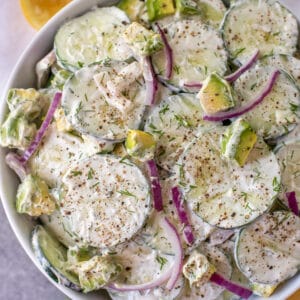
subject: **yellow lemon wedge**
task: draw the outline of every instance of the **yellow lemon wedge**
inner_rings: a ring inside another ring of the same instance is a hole
[[[70,0],[20,0],[20,4],[24,15],[27,20],[33,28],[38,29],[39,29],[54,15],[63,7],[70,2],[72,1]]]

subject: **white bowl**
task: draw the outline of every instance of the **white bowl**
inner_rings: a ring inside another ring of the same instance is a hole
[[[114,4],[118,2],[113,0],[75,0],[62,10],[43,27],[23,53],[16,65],[12,73],[4,91],[0,108],[0,122],[2,123],[7,112],[7,108],[5,99],[8,89],[13,87],[20,88],[25,88],[34,87],[36,79],[34,70],[36,62],[40,60],[53,46],[53,40],[55,33],[60,26],[67,20],[84,13],[95,5],[105,6]],[[5,165],[5,158],[6,150],[0,147],[0,195],[7,217],[14,232],[25,251],[34,263],[49,280],[69,298],[76,300],[108,299],[106,293],[102,292],[87,294],[78,293],[56,283],[48,277],[36,259],[33,253],[30,242],[30,237],[34,224],[28,217],[17,214],[15,207],[15,197],[18,184],[18,180],[14,173]],[[300,274],[282,285],[269,300],[284,300],[300,287]],[[300,16],[300,3],[296,0],[281,1],[291,7],[293,12]],[[253,299],[260,299],[258,296]]]

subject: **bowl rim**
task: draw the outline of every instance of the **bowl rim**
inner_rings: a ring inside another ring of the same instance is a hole
[[[96,5],[103,6],[108,5],[112,5],[118,2],[117,0],[73,0],[62,9],[45,24],[34,36],[28,45],[23,51],[12,70],[1,94],[2,103],[0,105],[0,118],[3,119],[7,109],[5,98],[9,89],[13,87],[12,85],[20,69],[34,46],[38,43],[42,36],[53,29],[57,30],[67,19],[75,17],[89,10]],[[14,233],[18,241],[35,266],[40,270],[49,281],[65,295],[71,298],[80,300],[107,299],[107,296],[98,293],[84,294],[76,292],[53,281],[45,272],[35,257],[32,248],[24,242],[26,238],[22,232],[10,211],[9,204],[9,200],[5,193],[4,179],[5,175],[4,165],[0,164],[0,196],[5,214]],[[285,299],[293,294],[300,286],[300,272],[297,275],[283,283],[281,287],[268,299],[275,300]],[[263,299],[265,298],[255,297],[253,299]],[[286,6],[286,3],[279,2]]]

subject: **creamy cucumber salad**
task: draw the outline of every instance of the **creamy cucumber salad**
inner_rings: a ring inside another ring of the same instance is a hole
[[[5,160],[20,178],[15,205],[18,213],[31,216],[35,225],[31,238],[33,251],[45,272],[55,281],[79,292],[88,293],[105,289],[112,299],[182,299],[227,300],[271,295],[279,285],[296,274],[300,267],[300,64],[298,48],[299,33],[297,19],[280,2],[269,0],[222,1],[218,0],[123,0],[115,6],[93,8],[88,12],[63,24],[56,33],[52,51],[36,64],[36,86],[31,88],[11,88],[7,95],[8,113],[0,128],[0,145],[9,149]]]

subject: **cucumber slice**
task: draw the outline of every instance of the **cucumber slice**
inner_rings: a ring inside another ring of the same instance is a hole
[[[53,237],[41,226],[37,225],[34,230],[32,234],[32,245],[34,253],[36,257],[47,274],[51,278],[55,281],[65,286],[76,290],[80,290],[78,278],[74,275],[66,270],[67,253],[67,249],[61,244]]]
[[[126,138],[128,129],[138,129],[145,109],[145,87],[142,75],[132,81],[125,78],[122,84],[122,94],[130,106],[125,112],[108,102],[107,95],[101,90],[97,86],[94,76],[99,76],[99,74],[104,74],[106,78],[117,78],[110,76],[115,76],[127,67],[137,63],[128,64],[126,63],[111,63],[109,62],[101,65],[94,65],[82,69],[76,72],[72,78],[65,84],[63,92],[62,105],[65,111],[66,116],[71,125],[80,132],[88,134],[100,139],[111,140],[121,140]],[[109,99],[115,99],[113,96]]]
[[[124,12],[116,7],[105,7],[101,8],[98,8],[68,22],[63,25],[58,31],[55,37],[54,44],[56,54],[58,63],[63,67],[71,71],[74,71],[95,62],[99,62],[108,58],[123,61],[129,59],[132,55],[131,51],[124,42],[121,37],[126,24],[130,22],[128,18]]]
[[[298,204],[300,208],[300,140],[292,140],[283,143],[276,148],[275,151],[280,167],[281,171],[282,188],[278,198],[288,205],[287,198],[285,194],[289,192],[295,191]]]
[[[226,10],[225,6],[221,0],[194,0],[190,1],[182,0],[175,0],[176,4],[177,11],[180,13],[182,18],[186,18],[190,19],[199,20],[199,19],[203,22],[217,29],[218,29],[225,14]]]
[[[75,135],[71,133],[58,131],[57,128],[57,122],[53,122],[50,126],[40,145],[38,150],[32,157],[29,162],[30,173],[35,174],[45,181],[52,188],[61,185],[62,177],[72,163],[82,158],[82,159],[94,154],[110,148],[112,147],[106,142],[101,142],[97,141],[92,138],[83,136],[83,139],[79,134]]]
[[[280,55],[277,55],[267,56],[261,59],[260,64],[264,66],[272,66],[276,68],[282,69],[292,77],[296,83],[296,84],[300,90],[300,60],[290,55],[278,54]]]
[[[273,139],[289,132],[300,122],[300,113],[298,117],[296,109],[300,104],[300,91],[288,74],[282,71],[272,89],[272,90],[258,106],[243,115],[244,119],[248,122],[255,131],[265,139]],[[274,70],[273,67],[262,67],[256,66],[245,73],[235,82],[234,87],[241,106],[257,97],[265,87],[271,75]]]
[[[144,292],[135,291],[129,292],[118,292],[108,289],[109,294],[112,299],[115,300],[154,300],[160,299],[161,300],[172,300],[177,299],[177,300],[181,299],[181,295],[184,287],[185,282],[183,276],[180,276],[174,288],[170,291],[168,290],[163,286]]]
[[[157,163],[163,168],[170,171],[176,163],[180,155],[183,151],[185,147],[197,134],[199,128],[205,126],[216,126],[210,122],[203,121],[203,112],[199,100],[192,94],[183,93],[176,95],[163,97],[159,105],[152,110],[147,119],[145,125],[144,130],[154,135],[157,143],[155,154]]]
[[[118,5],[119,8],[125,12],[131,21],[135,21],[140,23],[147,27],[149,26],[149,21],[146,4],[144,0],[121,0]]]
[[[147,180],[138,167],[133,164],[123,163],[117,157],[110,155],[93,155],[88,158],[76,162],[71,166],[62,179],[61,198],[60,202],[62,217],[69,231],[76,236],[79,244],[85,247],[90,246],[102,249],[111,248],[132,238],[143,226],[151,210],[151,200],[149,190],[149,185]]]
[[[64,223],[63,220],[62,216],[59,210],[56,210],[54,213],[49,216],[45,215],[43,215],[39,218],[45,229],[58,239],[58,241],[68,248],[69,247],[75,246],[75,243],[74,238],[71,233],[68,232]]]
[[[249,156],[246,164],[242,167],[222,157],[221,152],[220,139],[224,132],[224,128],[216,128],[206,132],[192,142],[181,157],[175,169],[178,178],[181,178],[181,186],[185,194],[185,198],[193,208],[194,212],[211,225],[227,229],[242,226],[252,221],[270,208],[280,188],[280,177],[279,166],[275,156],[261,138],[258,139]]]
[[[239,1],[231,7],[226,15],[222,25],[223,37],[231,58],[238,63],[245,63],[253,54],[259,48],[261,56],[272,54],[292,54],[296,51],[298,39],[298,26],[296,18],[283,6],[279,2],[271,0],[247,0],[243,1]]]
[[[194,20],[182,20],[174,21],[173,19],[171,23],[162,22],[161,27],[165,32],[169,43],[173,51],[173,62],[174,62],[172,75],[168,83],[180,88],[187,90],[184,83],[187,83],[203,81],[210,73],[215,72],[223,76],[227,69],[227,53],[224,47],[222,39],[217,31],[200,21]],[[165,64],[166,58],[163,50],[156,53],[152,56],[154,66],[156,73],[163,76],[165,72]]]
[[[299,242],[300,234],[300,218],[290,212],[282,211],[266,214],[250,225],[240,231],[235,246],[235,259],[241,271],[253,282],[265,284],[274,284],[279,283],[295,275],[300,266],[300,246]]]
[[[228,258],[219,248],[210,246],[205,243],[200,247],[199,246],[199,251],[206,256],[210,263],[216,267],[218,273],[226,278],[230,279],[232,271],[232,267]],[[224,290],[224,288],[208,281],[207,283],[203,284],[199,286],[194,285],[191,287],[186,283],[184,295],[179,299],[184,300],[188,300],[188,299],[192,300],[197,299],[214,300],[218,298]]]

